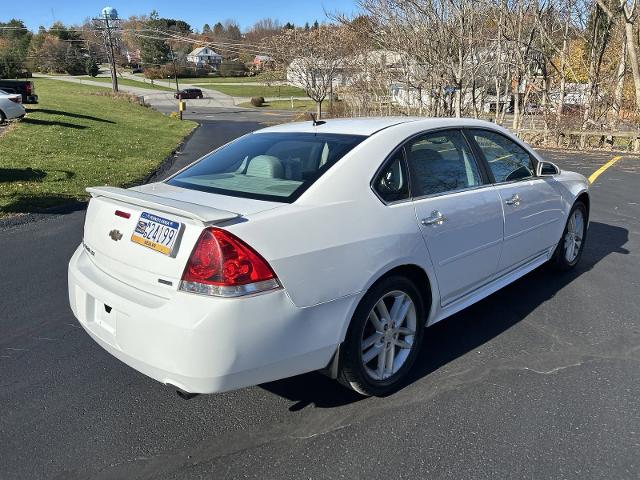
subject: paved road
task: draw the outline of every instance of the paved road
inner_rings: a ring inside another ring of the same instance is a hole
[[[640,158],[625,158],[600,176],[593,189],[592,223],[581,266],[565,275],[543,267],[478,304],[429,329],[411,385],[390,397],[362,399],[317,372],[225,394],[200,396],[185,402],[171,390],[124,366],[99,348],[78,326],[66,303],[66,264],[82,235],[83,211],[57,216],[0,232],[0,478],[128,478],[178,479],[208,478],[637,478],[640,474],[640,236]],[[180,157],[181,164],[191,160],[205,150],[256,127],[258,123],[216,122],[205,125]],[[547,152],[561,166],[590,174],[612,155]]]

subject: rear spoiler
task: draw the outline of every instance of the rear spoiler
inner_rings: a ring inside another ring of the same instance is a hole
[[[240,217],[240,214],[228,211],[159,196],[127,189],[106,186],[104,187],[90,187],[85,189],[93,198],[104,197],[135,205],[154,209],[155,210],[177,215],[195,220],[207,225]]]

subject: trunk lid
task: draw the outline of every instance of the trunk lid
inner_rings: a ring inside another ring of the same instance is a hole
[[[86,215],[83,241],[84,247],[94,264],[104,272],[136,288],[168,298],[176,290],[189,256],[203,229],[208,226],[225,224],[236,221],[247,221],[247,215],[282,205],[277,203],[230,197],[183,189],[159,183],[128,189],[109,187],[96,187],[86,189],[92,196]],[[151,225],[159,224],[160,234],[149,242],[142,240],[143,234],[136,230],[139,221],[148,222],[149,218],[154,221]],[[170,254],[161,253],[141,243],[155,244],[157,248],[164,247],[161,240],[165,225],[169,226],[166,231],[176,231]]]

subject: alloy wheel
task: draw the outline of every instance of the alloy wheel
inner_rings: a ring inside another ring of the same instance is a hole
[[[585,225],[583,212],[579,209],[575,209],[572,214],[567,225],[567,230],[564,239],[564,255],[567,262],[570,263],[574,262],[579,255],[584,235],[584,227]]]
[[[397,372],[403,366],[414,347],[414,342],[416,331],[416,307],[410,296],[402,291],[396,290],[386,294],[375,303],[368,316],[361,337],[361,358],[365,371],[372,380],[381,381],[386,380]]]

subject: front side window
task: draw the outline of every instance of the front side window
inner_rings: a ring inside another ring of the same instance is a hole
[[[373,187],[380,197],[380,198],[389,203],[406,199],[409,197],[409,193],[408,176],[406,171],[403,153],[403,149],[399,148],[386,163],[374,181]]]
[[[426,134],[411,141],[406,145],[406,152],[411,176],[413,197],[417,197],[454,191],[481,185],[482,181],[477,165],[463,135],[458,131],[445,131]]]
[[[497,183],[513,181],[531,177],[534,173],[535,169],[531,156],[521,147],[504,136],[494,132],[481,130],[473,130],[470,132],[486,159]]]
[[[251,133],[213,152],[198,162],[167,181],[171,185],[189,189],[269,201],[292,202],[343,156],[366,138],[365,136],[336,134],[320,134],[296,132],[280,133]]]

